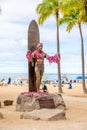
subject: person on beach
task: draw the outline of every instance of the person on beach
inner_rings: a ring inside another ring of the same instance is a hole
[[[7,85],[11,84],[11,78],[9,76],[8,80]]]
[[[67,89],[72,89],[72,80],[70,80],[69,84],[69,88]]]
[[[0,86],[3,87],[5,84],[5,79],[2,79],[0,82]]]
[[[32,52],[29,50],[28,51],[26,55],[26,56],[30,63],[31,61],[33,64],[33,58],[35,62],[35,70],[36,80],[36,84],[37,92],[39,92],[41,81],[44,71],[44,59],[46,58],[49,62],[50,63],[54,62],[57,63],[58,63],[60,59],[60,55],[56,54],[54,56],[50,56],[45,53],[42,49],[43,49],[43,44],[42,43],[38,43],[36,47],[36,50]]]
[[[47,87],[44,83],[44,86],[42,88],[43,92],[47,92]]]

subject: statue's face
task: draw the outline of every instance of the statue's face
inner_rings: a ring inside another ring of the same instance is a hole
[[[42,50],[43,48],[43,46],[40,46],[39,45],[38,50]]]
[[[43,48],[43,44],[39,43],[37,46],[37,50],[42,50]]]

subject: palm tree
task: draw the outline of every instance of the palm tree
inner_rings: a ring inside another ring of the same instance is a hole
[[[57,53],[60,54],[60,50],[59,37],[59,27],[58,22],[59,16],[60,4],[60,0],[43,0],[43,2],[37,6],[36,11],[39,15],[38,22],[40,25],[44,23],[44,22],[50,15],[54,15],[56,19],[57,34]],[[61,86],[61,72],[60,67],[61,69],[60,65],[60,61],[58,64],[58,80],[59,82],[58,83],[59,93],[62,93],[63,92]]]
[[[81,16],[80,12],[81,13],[78,9],[76,9],[74,10],[73,8],[72,10],[68,10],[68,14],[64,14],[62,18],[60,18],[59,23],[59,24],[66,23],[67,23],[67,27],[66,31],[70,32],[73,27],[73,26],[77,24],[79,28],[80,35],[81,39],[81,52],[82,66],[82,80],[83,82],[82,81],[83,85],[83,90],[86,94],[87,91],[85,81],[85,69],[84,64],[85,66],[84,61],[84,45],[82,32],[81,23],[86,21],[87,20],[87,16],[85,15]]]

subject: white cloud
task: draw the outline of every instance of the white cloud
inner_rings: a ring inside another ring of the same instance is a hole
[[[0,72],[7,71],[14,72],[18,71],[23,72],[27,72],[27,62],[26,58],[27,44],[27,40],[29,23],[30,23],[32,19],[35,19],[37,22],[38,16],[35,10],[36,10],[37,5],[43,0],[34,0],[36,1],[30,0],[1,0],[0,3],[2,10],[2,12],[0,16]],[[66,33],[66,26],[64,25],[59,27],[60,31],[59,29],[60,38],[60,42],[61,62],[61,72],[70,73],[77,73],[81,72],[81,44],[79,31],[78,27],[74,27],[70,33]],[[51,17],[48,18],[42,26],[39,26],[40,34],[40,39],[44,44],[44,51],[51,55],[56,53],[57,52],[56,45],[56,22],[55,18],[51,16]],[[50,72],[51,69],[51,73],[56,73],[57,71],[57,65],[55,64],[49,64],[46,60],[45,65],[45,72]],[[87,51],[87,47],[86,42],[87,42],[86,38],[87,30],[85,27],[86,26],[82,26],[84,38],[85,56],[86,54],[85,60],[87,56],[86,49]],[[87,68],[87,64],[85,61],[85,68]],[[87,69],[85,69],[86,71],[87,74]]]

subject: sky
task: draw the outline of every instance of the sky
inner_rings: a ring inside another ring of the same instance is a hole
[[[37,5],[41,3],[43,1],[39,0],[0,0],[0,6],[2,11],[0,15],[0,73],[27,73],[28,71],[28,62],[26,58],[26,55],[28,43],[27,38],[28,40],[28,30],[30,22],[34,19],[37,23],[39,15],[36,13],[36,9]],[[60,63],[61,67],[61,73],[81,73],[82,71],[81,58],[81,41],[78,27],[76,26],[72,29],[70,33],[66,32],[66,25],[61,25],[59,28],[60,53],[61,57]],[[42,26],[39,26],[40,38],[40,42],[42,42],[44,47],[43,48],[44,52],[45,52],[49,55],[53,55],[57,53],[56,30],[56,21],[54,17],[50,16],[44,23]],[[82,29],[84,41],[84,45],[85,65],[85,72],[87,75],[87,51],[86,53],[87,47],[87,25],[82,25]],[[50,64],[46,59],[45,62],[45,73],[58,73],[57,64],[55,63]]]

